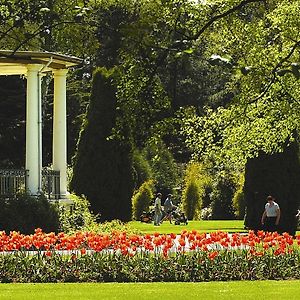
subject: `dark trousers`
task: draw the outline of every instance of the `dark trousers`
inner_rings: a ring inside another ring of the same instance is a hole
[[[277,231],[277,225],[275,224],[276,222],[277,217],[266,217],[265,223],[265,227],[264,230],[269,232],[273,232]]]

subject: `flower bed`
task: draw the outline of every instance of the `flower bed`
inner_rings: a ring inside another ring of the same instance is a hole
[[[0,231],[0,282],[103,282],[114,281],[118,282],[177,281],[241,280],[270,279],[281,279],[300,278],[300,235],[295,239],[286,233],[282,234],[258,232],[257,234],[251,231],[247,234],[230,234],[223,232],[218,232],[206,234],[195,231],[189,232],[184,231],[178,237],[174,234],[163,235],[159,234],[141,236],[137,235],[129,235],[125,232],[113,232],[109,234],[99,234],[79,232],[73,235],[45,233],[37,229],[34,235],[23,235],[14,231],[8,235]]]

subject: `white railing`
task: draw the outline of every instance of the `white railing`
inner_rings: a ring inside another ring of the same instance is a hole
[[[12,196],[23,191],[27,191],[28,170],[22,169],[2,169],[0,172],[0,196]],[[48,169],[42,169],[42,193],[49,199],[60,199],[60,172]]]

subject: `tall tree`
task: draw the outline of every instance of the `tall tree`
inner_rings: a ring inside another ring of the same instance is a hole
[[[132,149],[129,136],[124,126],[122,136],[127,136],[127,139],[119,140],[112,136],[112,131],[116,124],[118,118],[120,117],[117,112],[116,90],[115,83],[118,73],[114,70],[108,71],[104,69],[98,69],[94,72],[93,79],[92,92],[86,119],[82,130],[78,144],[78,149],[75,158],[73,172],[73,176],[71,182],[71,190],[79,195],[82,194],[86,195],[90,202],[92,210],[96,213],[100,214],[102,220],[122,219],[123,221],[131,219],[131,199],[133,188],[132,159]]]
[[[282,151],[287,140],[293,140],[293,131],[299,131],[300,122],[299,105],[300,88],[299,81],[300,69],[299,60],[300,56],[299,29],[300,24],[298,14],[300,7],[300,1],[269,1],[241,1],[250,4],[214,22],[213,30],[209,32],[208,43],[214,43],[207,46],[206,56],[211,58],[212,63],[231,68],[231,78],[227,85],[235,95],[228,105],[214,109],[207,109],[202,117],[192,114],[187,119],[186,127],[187,141],[195,153],[201,156],[213,157],[222,164],[227,163],[233,166],[243,166],[248,158],[257,156],[260,151],[271,153]],[[222,38],[216,33],[216,29],[220,31]]]

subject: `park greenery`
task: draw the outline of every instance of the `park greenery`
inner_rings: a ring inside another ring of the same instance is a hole
[[[97,221],[119,219],[125,222],[138,217],[139,211],[149,209],[154,194],[159,191],[166,195],[172,192],[175,204],[180,205],[190,219],[208,218],[215,219],[243,219],[246,207],[246,226],[257,229],[266,196],[273,193],[284,212],[280,230],[295,233],[296,222],[294,216],[300,204],[300,171],[298,146],[299,140],[300,50],[300,0],[159,0],[124,1],[118,0],[92,1],[78,0],[2,1],[0,8],[0,49],[12,49],[11,59],[16,51],[25,50],[58,52],[83,58],[85,63],[69,72],[67,97],[68,105],[68,162],[70,166],[70,191],[88,201]],[[24,79],[15,77],[0,78],[0,147],[0,168],[24,167],[25,91]],[[51,163],[52,79],[47,77],[43,84],[44,153],[43,160],[46,165]],[[80,225],[80,218],[73,223]],[[279,178],[280,169],[285,170]],[[269,161],[261,168],[264,160]],[[255,178],[260,184],[253,184]]]

